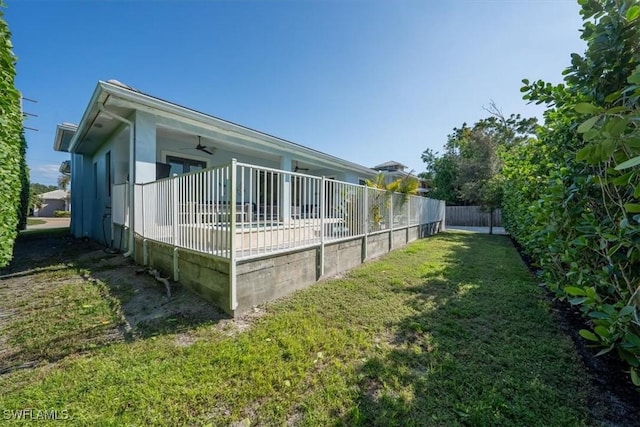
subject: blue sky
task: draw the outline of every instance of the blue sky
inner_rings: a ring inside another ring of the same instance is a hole
[[[572,52],[584,52],[584,44],[579,38],[581,23],[576,0],[524,1],[419,0],[415,1],[296,0],[288,1],[50,1],[6,0],[5,17],[11,31],[17,62],[17,85],[25,97],[38,100],[38,104],[25,103],[25,111],[38,114],[24,123],[40,131],[26,131],[31,181],[55,185],[59,163],[69,155],[52,151],[56,123],[79,121],[98,80],[117,79],[141,91],[368,166],[394,159],[419,172],[425,169],[419,157],[426,148],[440,150],[452,128],[487,116],[483,108],[493,99],[505,113],[520,113],[526,116],[540,115],[541,108],[523,102],[519,89],[523,78],[559,82]]]

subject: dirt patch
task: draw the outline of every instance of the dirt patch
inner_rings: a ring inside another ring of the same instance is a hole
[[[263,307],[254,307],[245,313],[240,317],[221,322],[221,327],[224,333],[229,336],[233,336],[246,331],[253,325],[255,321],[261,317],[266,313]]]
[[[55,362],[71,354],[81,353],[114,343],[133,340],[161,334],[176,334],[176,346],[189,346],[196,340],[189,332],[199,325],[229,322],[229,317],[220,310],[175,282],[171,282],[171,299],[167,295],[166,286],[147,274],[138,274],[141,268],[122,255],[105,252],[101,246],[90,241],[53,233],[17,239],[12,263],[0,272],[0,374]],[[237,330],[247,329],[246,321]]]
[[[592,385],[592,389],[589,395],[589,406],[590,418],[595,421],[597,425],[614,427],[621,426],[640,426],[640,394],[633,385],[627,373],[628,368],[621,360],[610,353],[596,358],[595,354],[600,350],[589,347],[588,343],[578,334],[579,329],[589,328],[579,310],[564,301],[558,300],[553,293],[545,287],[547,300],[551,301],[554,318],[562,331],[571,337]],[[515,240],[511,238],[512,243],[531,272],[535,276],[538,272],[532,260]]]

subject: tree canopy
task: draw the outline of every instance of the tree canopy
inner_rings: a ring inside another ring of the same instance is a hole
[[[448,135],[443,154],[435,153],[429,149],[423,151],[422,158],[427,170],[420,175],[428,180],[432,189],[432,197],[447,201],[448,204],[479,205],[490,211],[500,207],[502,199],[502,153],[528,140],[535,132],[537,125],[537,118],[523,118],[515,113],[506,118],[493,101],[486,110],[490,115],[470,126],[465,123],[459,128],[454,128],[452,133]]]

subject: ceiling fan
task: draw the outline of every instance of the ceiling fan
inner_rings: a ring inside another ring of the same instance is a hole
[[[190,150],[195,149],[201,151],[210,155],[214,155],[216,148],[214,147],[203,145],[201,142],[201,136],[198,136],[198,142],[195,148],[188,148],[185,150]]]
[[[307,171],[310,169],[308,168],[303,168],[299,167],[299,165],[297,161],[295,163],[294,172],[303,171]]]

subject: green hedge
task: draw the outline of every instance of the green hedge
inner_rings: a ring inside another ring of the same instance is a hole
[[[598,354],[614,351],[628,364],[632,381],[640,387],[640,65],[640,5],[638,1],[586,0],[580,2],[584,22],[582,37],[588,44],[584,55],[572,54],[571,65],[564,71],[565,83],[560,85],[524,80],[525,99],[546,105],[545,126],[540,128],[538,137],[505,153],[504,173],[506,180],[503,209],[505,226],[538,266],[542,280],[562,299],[579,308],[588,321],[589,328],[579,331],[582,337],[600,350]]]
[[[53,212],[55,218],[56,217],[70,217],[70,211],[67,211],[57,210]]]
[[[15,63],[16,59],[12,51],[9,28],[3,18],[3,13],[0,8],[0,149],[0,267],[5,266],[12,258],[14,241],[16,236],[19,219],[20,201],[24,171],[21,167],[24,163],[24,145],[21,138],[22,130],[22,114],[20,106],[21,95],[15,87]]]
[[[27,144],[23,132],[21,135],[20,160],[20,179],[21,185],[20,200],[18,206],[18,230],[22,230],[26,229],[29,211],[30,197],[30,188],[29,169],[26,162],[26,156]]]

